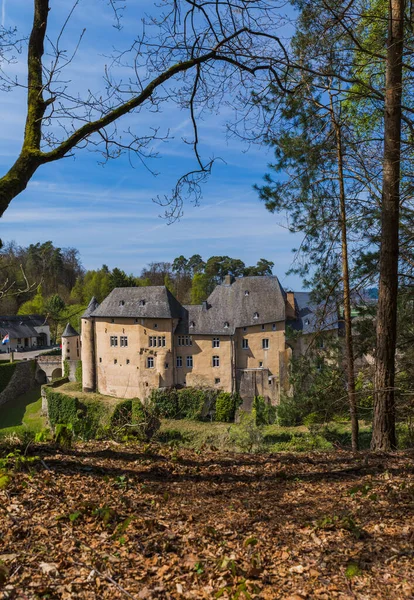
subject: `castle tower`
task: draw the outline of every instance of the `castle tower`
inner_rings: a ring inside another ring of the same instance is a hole
[[[69,373],[68,375],[70,380],[74,380],[74,370],[78,361],[80,360],[81,356],[80,335],[68,322],[62,336],[62,373],[65,373],[65,363],[69,363]]]
[[[95,358],[94,319],[92,315],[95,310],[99,305],[95,297],[92,298],[86,310],[83,314],[81,318],[82,348],[82,379],[83,391],[88,392],[96,391],[96,369]]]

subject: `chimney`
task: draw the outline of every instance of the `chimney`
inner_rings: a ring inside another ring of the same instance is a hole
[[[295,303],[294,292],[292,291],[287,291],[286,294],[286,302],[285,309],[286,319],[296,319],[296,312]]]
[[[234,279],[232,275],[228,274],[224,277],[223,283],[225,284],[223,285],[231,285],[233,283]]]
[[[209,307],[208,304],[208,303],[206,300],[202,302],[202,309],[203,311],[207,311]]]

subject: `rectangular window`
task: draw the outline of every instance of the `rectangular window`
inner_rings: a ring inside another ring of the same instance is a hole
[[[261,361],[259,361],[259,368],[262,368],[263,366],[263,362]]]
[[[212,366],[215,367],[219,367],[220,365],[220,361],[219,356],[213,356],[212,361]]]
[[[166,337],[164,336],[162,336],[162,347],[165,347],[166,345]]]
[[[176,359],[176,365],[178,368],[182,367],[182,358],[181,356],[177,356]]]
[[[149,336],[149,347],[153,347],[153,336]]]
[[[215,378],[215,385],[218,385],[220,382],[220,378]]]
[[[242,348],[244,349],[248,349],[249,347],[248,339],[244,338],[242,340]]]
[[[187,356],[186,360],[186,364],[187,368],[192,368],[193,366],[193,356]]]
[[[169,363],[165,363],[165,369],[168,369],[169,367]]]
[[[265,329],[265,325],[263,323],[261,327],[262,331],[266,330]]]
[[[112,347],[114,347],[118,346],[118,340],[117,336],[110,336],[110,346]]]
[[[117,363],[117,359],[114,359],[114,363],[116,366]]]
[[[162,337],[160,336],[158,336],[158,347],[161,347],[162,345]]]
[[[154,358],[152,357],[147,357],[147,368],[154,368]]]
[[[191,336],[185,336],[185,345],[188,346],[192,346],[192,340]]]
[[[272,330],[275,331],[276,331],[276,323],[273,323],[272,326]]]
[[[182,346],[182,336],[178,336],[178,346]]]
[[[130,364],[130,360],[128,359],[126,359],[126,363],[127,365]]]
[[[247,327],[243,327],[243,332],[246,332],[247,331]]]
[[[220,347],[220,338],[218,337],[214,337],[212,342],[212,346],[213,348],[217,348]]]
[[[262,348],[264,349],[268,349],[269,347],[269,339],[267,338],[263,339],[262,340]]]
[[[127,336],[120,336],[120,346],[123,347],[127,347],[128,345],[128,340]]]

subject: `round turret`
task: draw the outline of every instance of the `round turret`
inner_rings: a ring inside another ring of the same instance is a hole
[[[93,297],[81,319],[82,347],[82,381],[83,391],[88,392],[96,391],[96,375],[95,352],[95,346],[94,333],[95,325],[93,315],[94,310],[98,307],[98,301]]]

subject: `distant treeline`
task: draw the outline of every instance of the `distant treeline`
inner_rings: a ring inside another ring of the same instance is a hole
[[[224,256],[213,256],[204,261],[200,255],[196,254],[187,259],[182,255],[169,262],[152,262],[142,270],[140,275],[128,274],[120,268],[109,269],[105,264],[99,270],[85,270],[82,265],[78,249],[72,248],[57,248],[49,241],[24,247],[19,246],[13,242],[5,244],[0,250],[0,288],[9,290],[0,299],[0,315],[29,314],[42,314],[47,316],[57,337],[62,327],[69,320],[74,327],[79,327],[79,317],[93,295],[100,302],[116,287],[135,287],[153,285],[164,285],[184,304],[197,304],[205,300],[217,284],[228,274],[237,277],[252,275],[271,275],[274,263],[261,258],[255,266],[246,266],[242,260]]]

